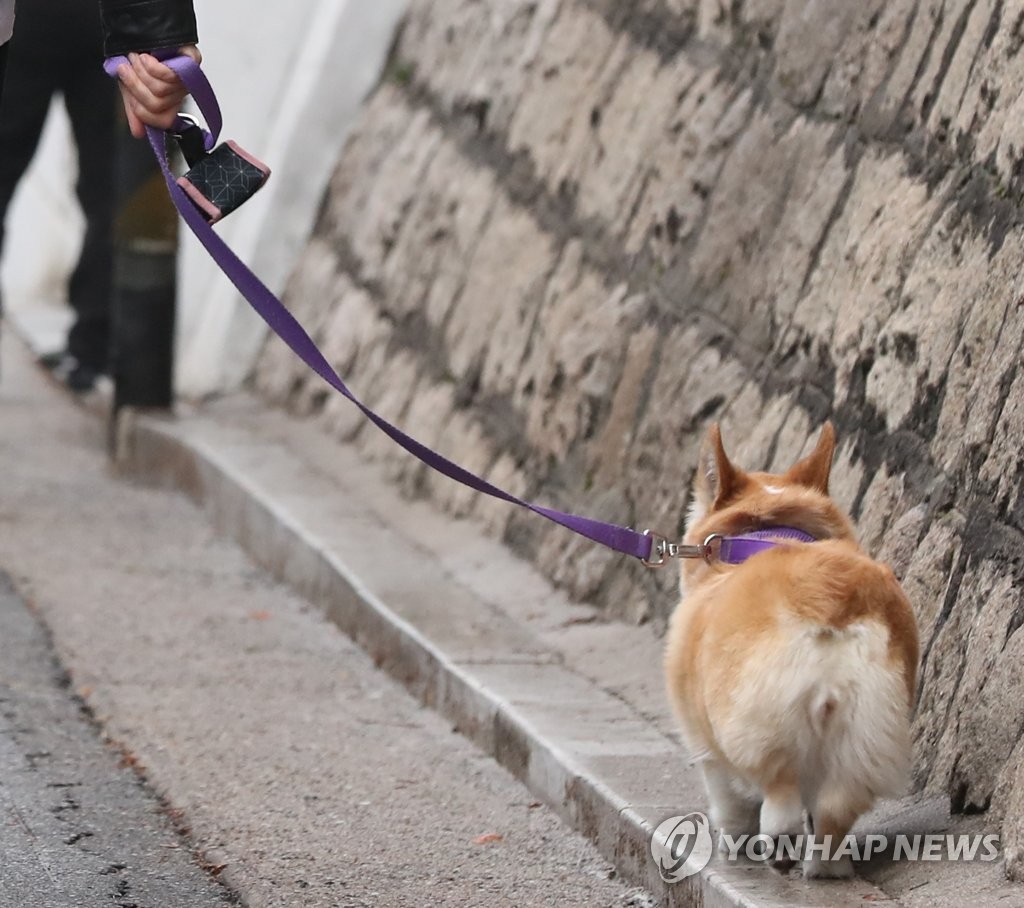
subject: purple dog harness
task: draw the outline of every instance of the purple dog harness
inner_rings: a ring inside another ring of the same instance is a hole
[[[733,537],[713,535],[698,546],[679,545],[650,530],[644,532],[567,513],[523,500],[479,477],[437,453],[383,419],[359,400],[348,388],[301,325],[286,308],[211,228],[211,224],[233,210],[264,184],[270,170],[232,142],[216,146],[222,123],[220,108],[212,88],[199,66],[188,56],[176,56],[161,61],[177,74],[199,107],[208,125],[204,131],[188,118],[181,116],[169,132],[146,126],[147,137],[163,173],[171,199],[186,224],[244,298],[291,350],[327,383],[357,406],[363,414],[399,445],[433,469],[481,493],[521,506],[612,550],[638,558],[649,567],[664,566],[670,558],[695,558],[737,564],[762,551],[786,541],[813,542],[810,535],[792,528],[773,528]],[[178,179],[170,168],[167,149],[167,134],[179,139],[191,169]],[[117,79],[117,67],[129,61],[124,57],[110,57],[103,65],[107,74]]]

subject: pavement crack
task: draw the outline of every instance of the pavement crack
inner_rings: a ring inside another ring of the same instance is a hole
[[[63,801],[60,803],[51,807],[51,812],[58,816],[68,811],[77,811],[81,809],[81,805],[74,799],[66,796]]]
[[[119,908],[141,908],[137,902],[133,901],[124,901],[128,898],[131,886],[127,880],[122,879],[118,881],[113,898],[115,905]]]

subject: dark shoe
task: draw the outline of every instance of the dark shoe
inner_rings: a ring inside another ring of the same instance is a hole
[[[101,373],[97,370],[83,364],[79,364],[67,374],[64,380],[70,390],[76,393],[85,393],[93,390]]]
[[[57,380],[63,382],[74,393],[86,393],[93,389],[102,371],[81,362],[71,354],[63,351],[43,355],[38,358],[39,363],[46,368],[50,369]]]
[[[57,370],[70,355],[65,351],[61,350],[43,354],[38,357],[37,362],[44,368],[51,371]]]

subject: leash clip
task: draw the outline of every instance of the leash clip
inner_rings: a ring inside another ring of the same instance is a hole
[[[652,537],[652,546],[649,556],[640,560],[647,568],[660,568],[665,566],[670,559],[681,558],[701,558],[709,564],[718,559],[724,537],[720,534],[711,534],[702,543],[695,545],[688,545],[672,542],[664,535],[648,529],[642,535]]]
[[[652,538],[650,553],[647,558],[640,559],[647,568],[659,568],[665,566],[669,558],[677,557],[679,545],[671,542],[663,535],[646,529],[642,535]]]

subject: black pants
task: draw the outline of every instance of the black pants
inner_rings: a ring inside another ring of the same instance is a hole
[[[6,62],[8,54],[8,44],[6,43],[0,46],[0,99],[2,99],[3,92],[4,76],[6,68]]]
[[[117,92],[115,84],[102,71],[102,37],[96,4],[77,0],[33,0],[19,4],[15,35],[10,42],[0,110],[0,251],[3,245],[5,220],[9,203],[36,150],[53,94],[63,94],[78,152],[79,172],[76,190],[85,218],[86,229],[82,252],[69,284],[69,300],[76,317],[68,338],[67,349],[82,363],[96,369],[106,368],[108,357],[112,280],[114,201],[114,159]],[[42,251],[48,239],[41,235],[33,240]]]

